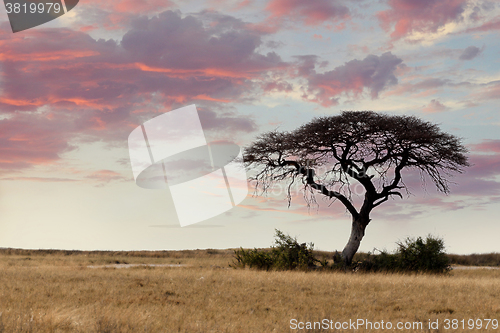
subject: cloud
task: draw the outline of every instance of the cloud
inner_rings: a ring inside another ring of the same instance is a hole
[[[13,117],[0,120],[0,169],[17,172],[22,169],[37,164],[47,165],[56,162],[62,154],[73,150],[77,147],[68,143],[73,124],[70,122],[56,121],[40,116],[33,115],[31,116],[19,114]]]
[[[281,81],[271,80],[269,81],[264,83],[263,86],[263,91],[268,92],[289,92],[293,91],[293,85],[285,81]]]
[[[475,5],[472,9],[472,13],[470,13],[469,18],[474,22],[482,20],[485,16],[483,12],[489,13],[493,11],[495,8],[496,4],[492,1],[485,0],[483,1],[474,3],[470,1],[470,5]]]
[[[344,19],[349,17],[350,11],[341,1],[335,0],[311,0],[307,1],[297,0],[270,0],[265,9],[271,13],[270,20],[283,19],[302,22],[306,25],[320,25],[326,21]]]
[[[479,207],[480,206],[492,203],[491,196],[500,196],[500,182],[497,180],[500,175],[500,140],[483,140],[482,142],[475,144],[468,145],[470,152],[469,157],[470,167],[466,168],[462,174],[455,175],[451,180],[456,183],[452,187],[450,196],[460,200],[465,199],[470,205]],[[414,183],[418,182],[414,176],[410,182]]]
[[[481,86],[480,90],[479,90],[473,94],[472,95],[473,98],[477,98],[483,100],[499,99],[500,97],[500,80],[496,80],[498,81],[493,81]]]
[[[7,177],[5,178],[1,178],[0,180],[26,181],[43,182],[71,182],[78,181],[80,180],[68,178],[47,177]]]
[[[35,110],[42,105],[87,107],[100,110],[139,102],[147,98],[151,99],[151,94],[158,93],[171,102],[183,103],[194,100],[221,102],[234,101],[254,88],[252,81],[265,77],[268,71],[284,69],[288,66],[275,52],[261,54],[255,51],[262,44],[261,35],[245,28],[245,23],[227,16],[215,16],[212,12],[197,18],[193,16],[182,17],[177,13],[167,11],[149,19],[145,17],[137,19],[119,43],[112,40],[95,40],[85,33],[64,29],[37,29],[29,32],[31,38],[25,39],[3,32],[1,38],[8,40],[3,51],[4,89],[0,98],[1,106],[12,111]],[[211,24],[205,26],[203,20],[209,20]],[[212,22],[215,17],[220,20]]]
[[[394,55],[390,51],[379,56],[373,55],[369,55],[362,60],[352,60],[330,71],[323,73],[318,73],[314,70],[318,60],[315,56],[300,57],[297,69],[298,75],[305,77],[308,82],[304,96],[310,100],[319,103],[324,106],[329,106],[338,104],[339,97],[343,94],[351,94],[357,97],[362,94],[365,90],[369,91],[371,98],[374,99],[378,97],[379,93],[388,87],[397,84],[398,80],[395,75],[396,68],[402,64],[403,60]],[[306,95],[311,95],[314,97],[310,98]]]
[[[472,165],[467,171],[469,177],[474,177],[474,179],[492,179],[499,175],[500,175],[500,154],[495,154],[483,155],[475,154],[471,156],[471,163]]]
[[[98,187],[103,186],[113,181],[129,181],[130,179],[126,177],[125,177],[119,173],[111,170],[107,170],[103,169],[104,170],[100,170],[93,172],[84,178],[89,179],[96,182]]]
[[[460,60],[471,60],[478,56],[482,51],[482,50],[477,47],[473,46],[468,46],[459,57]]]
[[[500,140],[484,140],[480,143],[471,145],[471,148],[473,151],[491,153],[499,153],[500,155]]]
[[[149,1],[141,0],[136,1],[130,0],[109,0],[105,2],[101,2],[97,0],[90,0],[86,1],[86,6],[93,6],[98,7],[104,10],[108,10],[113,12],[141,14],[148,13],[152,13],[164,10],[167,8],[175,6],[172,1],[164,0],[147,0]]]
[[[499,18],[495,18],[479,26],[465,30],[464,33],[487,32],[499,30],[500,30],[500,20]]]
[[[392,30],[390,37],[394,40],[398,40],[415,32],[424,33],[428,33],[435,32],[446,24],[450,22],[461,20],[467,1],[468,0],[388,0],[389,9],[384,11],[378,12],[377,16],[383,29],[387,31]]]
[[[437,113],[445,111],[449,108],[447,107],[437,100],[436,99],[432,99],[429,104],[422,109],[424,112],[425,113]]]
[[[346,209],[344,205],[338,201],[334,203],[331,199],[323,200],[326,198],[320,194],[316,195],[317,201],[317,205],[313,203],[308,206],[302,193],[293,193],[291,201],[289,206],[286,198],[284,198],[282,192],[278,195],[271,193],[265,194],[260,194],[247,199],[243,205],[239,205],[237,206],[255,212],[264,212],[289,213],[303,216],[312,217],[315,219],[327,217],[330,219],[343,219],[347,217]]]
[[[343,4],[341,0],[311,0],[307,1],[297,0],[271,0],[266,4],[265,11],[270,14],[264,21],[248,25],[255,31],[266,33],[275,33],[283,28],[294,29],[301,25],[310,26],[317,26],[325,24],[326,28],[338,31],[345,29],[345,22],[351,18],[349,8]]]
[[[269,81],[270,73],[286,71],[288,65],[274,51],[263,54],[257,52],[262,43],[262,35],[247,27],[246,23],[230,16],[209,12],[183,17],[177,12],[167,11],[151,18],[143,17],[136,19],[121,41],[96,39],[83,32],[66,29],[31,29],[23,35],[13,34],[5,26],[0,31],[0,38],[3,42],[1,61],[3,89],[0,93],[0,107],[5,118],[0,121],[0,129],[4,129],[0,135],[0,168],[12,170],[55,161],[80,142],[99,140],[106,142],[125,142],[130,130],[155,115],[183,105],[194,103],[206,108],[204,115],[213,128],[225,126],[230,131],[254,131],[256,126],[252,119],[233,112],[227,112],[218,106],[231,102],[248,101],[258,95]]]
[[[243,22],[226,15],[216,15],[207,12],[206,17],[217,19],[208,27],[204,27],[203,21],[192,16],[181,18],[178,14],[171,11],[166,11],[150,19],[142,17],[133,22],[133,28],[124,35],[120,45],[136,60],[154,67],[183,69],[188,70],[213,69],[215,74],[219,71],[221,75],[232,73],[241,78],[249,78],[258,76],[259,72],[284,64],[276,53],[270,52],[264,55],[255,52],[262,42],[261,35],[250,30],[246,30]]]
[[[496,196],[500,195],[500,182],[495,179],[500,175],[500,154],[496,153],[497,154],[484,155],[472,154],[470,160],[472,166],[466,170],[459,180],[459,186],[456,187],[453,193],[479,199],[484,203],[491,196]]]
[[[119,31],[129,28],[130,23],[139,15],[153,16],[168,9],[172,9],[177,6],[174,2],[167,0],[109,0],[104,2],[96,0],[89,0],[85,2],[85,6],[78,6],[78,13],[72,19],[67,21],[73,29],[85,32],[96,30]]]
[[[198,108],[198,112],[200,119],[202,125],[205,130],[217,130],[227,132],[251,132],[256,130],[257,126],[254,120],[249,117],[245,117],[239,116],[233,112],[226,111],[219,114],[209,108],[203,107]]]
[[[425,96],[435,93],[437,89],[446,85],[450,83],[448,79],[433,78],[429,78],[423,80],[416,83],[406,83],[398,85],[396,88],[388,92],[387,91],[387,95],[400,95],[408,93],[418,93]]]

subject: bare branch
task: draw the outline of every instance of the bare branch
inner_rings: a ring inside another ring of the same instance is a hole
[[[338,192],[328,190],[324,185],[316,183],[314,179],[315,173],[314,169],[305,168],[295,161],[283,161],[280,166],[291,166],[295,167],[296,171],[305,177],[306,183],[307,185],[316,190],[317,190],[324,195],[330,198],[336,198],[341,201],[353,217],[357,217],[358,213],[354,206],[352,204],[345,196]]]

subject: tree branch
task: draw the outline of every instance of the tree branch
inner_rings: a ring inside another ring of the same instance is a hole
[[[401,161],[396,167],[394,173],[394,178],[391,184],[387,186],[384,186],[383,189],[379,195],[379,197],[384,197],[388,196],[390,191],[394,189],[401,188],[403,188],[398,185],[402,178],[401,174],[401,170],[408,164],[408,158],[409,158],[407,149],[402,153],[402,157]],[[395,192],[398,193],[400,192]]]
[[[280,163],[280,166],[293,166],[299,174],[305,176],[307,185],[311,186],[310,187],[319,191],[324,195],[330,198],[334,197],[344,204],[344,205],[355,219],[359,214],[356,209],[352,204],[345,196],[338,192],[329,190],[323,185],[316,183],[314,180],[315,171],[313,169],[309,169],[302,166],[296,161],[285,160]]]
[[[384,202],[386,202],[388,200],[389,196],[393,195],[397,195],[401,198],[403,198],[402,194],[400,192],[394,191],[390,191],[392,192],[388,192],[386,196],[381,200],[375,203],[373,203],[372,208],[372,209],[378,206]]]

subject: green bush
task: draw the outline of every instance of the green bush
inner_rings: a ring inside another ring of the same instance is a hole
[[[450,269],[450,261],[444,250],[444,240],[428,235],[425,241],[420,237],[413,239],[407,238],[405,243],[398,243],[399,248],[397,252],[399,256],[400,266],[402,270],[413,271],[436,272],[439,273],[449,271]]]
[[[240,267],[247,267],[269,270],[269,269],[284,270],[291,270],[295,269],[306,270],[316,267],[318,260],[314,257],[313,252],[314,245],[311,243],[307,245],[306,243],[298,244],[297,239],[285,234],[279,230],[275,229],[275,243],[270,250],[257,250],[259,249],[247,250],[243,249],[235,250],[235,266]]]
[[[383,251],[378,255],[369,255],[363,261],[355,263],[358,270],[367,271],[421,272],[440,273],[446,273],[451,269],[450,265],[450,261],[444,250],[444,240],[428,235],[424,241],[420,236],[416,239],[408,238],[403,242],[397,243],[398,248],[393,255]]]
[[[273,267],[274,262],[269,253],[255,249],[253,250],[245,250],[241,248],[239,250],[235,250],[235,261],[236,259],[235,265],[238,267],[245,267],[247,266],[251,268],[255,268],[268,270]]]
[[[381,250],[381,253],[377,255],[373,255],[369,253],[362,261],[353,262],[352,269],[356,271],[376,272],[381,271],[399,271],[399,266],[398,259],[396,254],[391,254]]]

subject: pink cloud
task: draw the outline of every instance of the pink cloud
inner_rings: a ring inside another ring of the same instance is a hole
[[[429,104],[422,109],[424,113],[437,113],[445,111],[449,108],[437,100],[436,99],[432,99]]]
[[[119,173],[111,170],[99,170],[94,172],[84,177],[87,179],[91,180],[97,184],[96,186],[100,187],[114,181],[127,181],[132,180],[126,177],[125,177]]]
[[[263,211],[268,212],[285,213],[289,213],[304,216],[317,218],[326,217],[336,219],[341,219],[346,218],[346,211],[344,206],[340,202],[336,202],[330,205],[331,201],[330,200],[326,201],[322,200],[321,195],[317,196],[319,206],[312,204],[308,207],[306,202],[305,202],[302,194],[296,193],[293,195],[291,203],[289,207],[287,202],[282,195],[276,196],[271,193],[265,196],[258,196],[246,201],[244,205],[238,205],[238,206],[254,212],[259,212]]]
[[[102,10],[108,10],[113,12],[136,13],[134,14],[141,13],[143,14],[148,13],[153,13],[164,10],[167,8],[174,7],[175,5],[172,1],[166,0],[139,0],[135,1],[129,0],[109,0],[105,2],[101,2],[97,0],[90,0],[86,2],[86,6],[93,6],[97,7]]]
[[[63,124],[59,121],[53,121],[44,117],[21,115],[6,119],[0,120],[0,169],[17,172],[17,171],[35,164],[44,165],[52,164],[59,160],[62,153],[68,152],[76,148],[76,147],[68,143],[71,130],[75,128],[71,122]]]
[[[140,17],[118,43],[113,40],[94,39],[84,32],[67,29],[31,29],[23,35],[12,34],[5,25],[0,31],[2,42],[2,78],[3,88],[0,94],[0,107],[3,114],[9,114],[0,124],[4,130],[0,135],[0,168],[13,170],[56,161],[76,144],[96,140],[107,142],[125,142],[130,131],[149,117],[181,105],[196,103],[214,130],[224,127],[226,131],[254,131],[256,125],[251,118],[224,111],[223,104],[243,100],[251,100],[255,94],[261,93],[263,85],[268,84],[270,74],[285,72],[288,66],[274,51],[262,54],[257,51],[262,42],[260,34],[248,29],[245,23],[232,17],[213,13],[200,14],[205,21],[214,21],[213,25],[203,25],[201,19],[168,11],[151,18]]]
[[[500,176],[500,154],[498,153],[485,155],[483,154],[475,154],[475,153],[470,156],[471,167],[466,170],[464,174],[460,176],[456,181],[460,184],[454,189],[453,193],[459,195],[464,196],[470,199],[475,198],[478,205],[490,203],[490,199],[491,197],[500,195],[500,182],[495,179],[496,177]],[[484,149],[483,143],[491,148],[495,147],[497,143],[492,144],[488,142],[483,142],[480,146]],[[473,150],[477,145],[472,145]]]
[[[242,10],[252,5],[253,1],[249,0],[243,0],[233,7],[232,11],[237,11]]]
[[[457,176],[452,180],[458,184],[452,188],[452,196],[457,195],[467,198],[473,203],[479,205],[487,204],[492,196],[496,196],[500,195],[500,182],[496,179],[500,174],[500,140],[485,140],[477,144],[473,144],[469,146],[470,150],[470,167],[465,169],[464,173]]]
[[[100,28],[107,30],[120,30],[127,29],[130,23],[135,19],[137,15],[147,15],[149,16],[157,14],[168,9],[177,7],[174,2],[167,0],[114,0],[104,1],[90,0],[85,2],[85,6],[79,7],[80,15],[72,23],[72,27],[78,30],[85,32]]]
[[[329,106],[338,104],[338,98],[343,94],[351,94],[358,98],[365,90],[369,91],[372,99],[377,98],[380,92],[384,90],[389,86],[397,84],[398,81],[395,75],[395,70],[403,63],[401,59],[389,52],[379,56],[373,55],[369,55],[362,60],[352,60],[330,71],[323,73],[317,73],[315,69],[317,58],[313,57],[298,57],[299,61],[297,68],[298,75],[305,77],[308,81],[307,89],[307,94],[315,96],[310,100],[325,106]]]
[[[166,11],[150,19],[143,17],[136,20],[133,24],[133,28],[124,35],[121,42],[123,49],[134,58],[148,66],[167,69],[172,68],[188,70],[213,70],[207,75],[218,76],[230,76],[235,73],[241,79],[257,77],[264,71],[287,66],[276,53],[270,52],[264,55],[255,52],[262,42],[260,34],[248,30],[245,23],[232,17],[215,13],[205,13],[206,19],[210,19],[214,23],[205,29],[202,21],[190,16],[183,18],[171,11]]]
[[[340,0],[312,0],[308,1],[296,0],[270,0],[264,9],[270,14],[266,20],[258,23],[251,24],[248,26],[256,32],[265,33],[274,33],[284,27],[290,28],[294,28],[299,24],[309,26],[317,26],[326,23],[326,28],[338,31],[345,29],[345,22],[337,22],[350,19],[350,10]],[[338,23],[333,27],[331,23]]]
[[[391,37],[394,41],[400,39],[414,32],[422,32],[424,33],[435,32],[441,27],[450,22],[461,19],[467,0],[388,0],[388,4],[391,8],[387,10],[377,13],[378,18],[382,27],[387,31],[392,30]]]
[[[192,99],[209,100],[219,102],[229,102],[242,93],[237,87],[251,88],[248,79],[257,79],[268,71],[287,67],[275,53],[260,54],[254,51],[261,45],[260,35],[245,29],[245,25],[237,20],[228,21],[206,28],[194,17],[183,18],[172,12],[166,12],[150,19],[142,18],[124,36],[121,43],[93,39],[85,33],[61,29],[57,30],[37,29],[30,32],[32,38],[28,40],[4,32],[2,38],[9,40],[3,51],[3,63],[9,62],[6,67],[6,89],[0,98],[0,103],[13,109],[31,109],[48,104],[63,104],[102,108],[114,105],[114,99],[136,93],[145,93],[159,90],[177,100]]]
[[[481,89],[473,94],[472,93],[472,97],[484,100],[495,99],[499,99],[500,97],[500,81],[493,81],[481,87]]]
[[[290,92],[293,90],[293,86],[289,83],[284,81],[277,81],[273,80],[271,81],[265,82],[263,85],[263,91],[268,92]]]
[[[126,13],[152,13],[161,11],[176,5],[172,1],[166,0],[121,0],[108,2],[107,0],[108,6],[111,5],[111,9],[114,11]],[[102,2],[97,2],[98,6],[102,6]]]
[[[492,153],[499,153],[500,155],[500,140],[484,140],[480,143],[471,145],[471,149],[474,151]]]
[[[239,116],[235,113],[229,111],[218,113],[211,109],[206,107],[199,107],[198,112],[200,119],[200,121],[204,129],[210,131],[210,130],[217,131],[230,131],[251,132],[256,130],[257,126],[253,119],[246,117]]]
[[[307,1],[297,0],[270,0],[265,9],[271,13],[271,20],[281,19],[302,21],[307,25],[320,25],[326,21],[333,20],[345,19],[349,17],[349,9],[338,0],[311,0]]]
[[[414,83],[406,83],[398,85],[395,89],[387,92],[386,95],[402,95],[408,93],[418,93],[424,96],[427,96],[436,93],[438,88],[442,87],[448,84],[449,80],[438,79],[434,78],[430,78]]]
[[[71,182],[80,181],[76,179],[67,178],[47,177],[7,177],[5,178],[1,178],[0,180],[4,180],[23,181],[46,182]]]
[[[471,28],[468,29],[463,32],[467,33],[484,32],[499,30],[500,30],[500,20],[498,17],[485,23],[477,27]]]
[[[485,179],[490,179],[500,175],[500,154],[489,155],[480,154],[482,155],[476,154],[471,156],[471,162],[472,166],[467,170],[467,177],[474,177],[475,180],[480,178]]]

